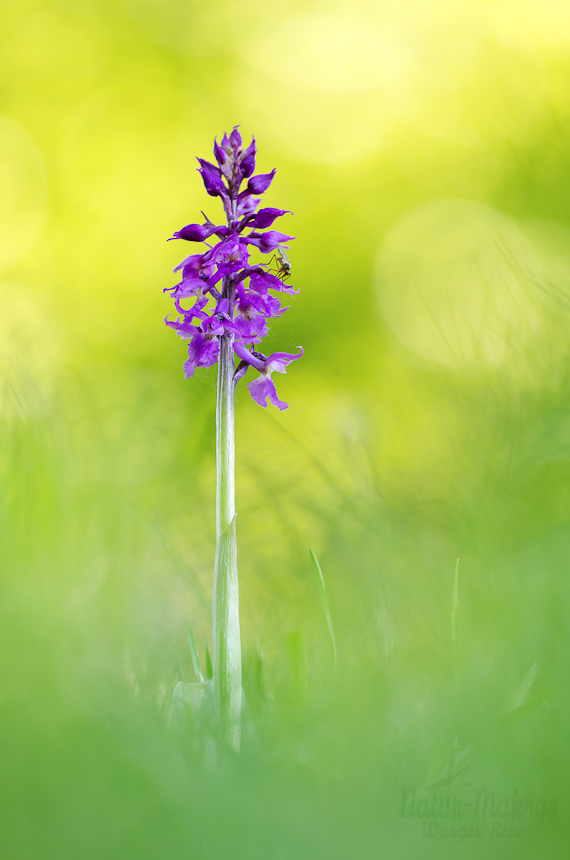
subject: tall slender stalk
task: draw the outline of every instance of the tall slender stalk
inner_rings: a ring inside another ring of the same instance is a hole
[[[241,735],[241,708],[242,686],[241,651],[239,617],[239,596],[235,518],[235,442],[234,419],[234,364],[231,333],[221,337],[218,371],[216,429],[217,491],[216,500],[217,544],[214,579],[213,602],[213,679],[216,716],[222,740],[234,751],[239,751]]]
[[[235,431],[234,406],[235,400],[233,374],[234,376],[234,363],[231,334],[225,334],[221,339],[218,369],[216,423],[216,458],[217,470],[216,519],[217,541],[235,516]]]

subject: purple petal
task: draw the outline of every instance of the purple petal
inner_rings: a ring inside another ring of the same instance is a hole
[[[193,358],[189,358],[183,363],[183,367],[184,375],[186,379],[192,378],[196,369],[197,365]]]
[[[266,295],[269,288],[273,288],[273,281],[278,280],[275,275],[269,272],[263,274],[255,273],[250,276],[250,288],[261,295]]]
[[[253,311],[268,317],[273,317],[280,316],[289,308],[283,308],[278,299],[266,292],[263,293],[255,290],[246,290],[243,282],[237,285],[238,302],[237,305],[238,312],[245,315]]]
[[[295,238],[294,236],[289,236],[278,231],[268,231],[265,233],[258,233],[254,231],[246,237],[246,241],[250,244],[257,246],[262,253],[269,253],[275,250],[278,245]]]
[[[255,219],[255,214],[250,214],[244,216],[239,223],[236,229],[238,234],[248,227],[251,228],[254,226],[253,223]]]
[[[189,224],[174,233],[172,239],[183,239],[189,241],[203,241],[213,234],[213,233],[222,228],[214,225],[209,225]]]
[[[268,330],[265,318],[261,314],[256,314],[250,318],[237,316],[234,321],[237,332],[243,344],[255,343],[259,343],[263,338],[267,336]]]
[[[275,317],[282,316],[290,307],[282,307],[281,304],[277,298],[268,294],[264,296],[254,293],[251,294],[256,297],[252,300],[252,305],[261,313],[262,313],[267,317]]]
[[[275,283],[269,288],[274,290],[287,293],[291,295],[299,295],[300,289],[295,290],[292,284],[287,285],[278,278],[275,279],[279,282],[279,284]]]
[[[174,295],[180,299],[196,295],[202,291],[205,283],[203,279],[191,276],[184,279],[174,288],[175,292]]]
[[[266,361],[266,365],[274,361],[286,362],[288,363],[294,360],[298,360],[302,357],[304,353],[304,349],[300,346],[296,347],[302,351],[296,355],[283,352],[274,353],[269,356]]]
[[[256,142],[254,136],[252,136],[252,140],[248,147],[244,149],[240,156],[240,161],[243,161],[247,157],[251,155],[255,155],[257,150],[256,149]]]
[[[212,366],[217,361],[219,353],[219,342],[217,338],[212,338],[208,337],[199,331],[192,339],[188,347],[188,359],[184,364],[184,370],[186,378],[192,377],[197,366],[206,368]]]
[[[242,144],[242,139],[240,134],[238,130],[239,126],[235,126],[230,135],[229,140],[235,150],[239,149]]]
[[[268,384],[269,398],[270,402],[275,406],[281,411],[283,411],[288,408],[288,403],[279,400],[274,382],[269,376],[267,379]]]
[[[197,157],[197,159],[201,167],[204,171],[221,179],[221,173],[220,168],[208,161],[201,158]]]
[[[237,202],[237,215],[240,217],[253,213],[261,201],[261,198],[254,198],[249,191],[245,190],[238,195]]]
[[[225,331],[225,328],[222,320],[218,319],[215,315],[211,317],[207,317],[202,323],[201,326],[204,334],[211,336],[223,335]]]
[[[180,296],[175,299],[175,305],[176,309],[184,318],[185,323],[190,323],[193,318],[196,317],[203,320],[208,318],[206,313],[204,313],[202,309],[208,304],[209,298],[206,296],[202,296],[197,298],[192,308],[186,309],[180,305],[180,300],[184,297]]]
[[[186,257],[175,267],[173,271],[175,272],[185,267],[186,267],[190,270],[191,267],[193,271],[197,272],[199,268],[200,262],[203,256],[202,254],[194,254]]]
[[[249,258],[249,253],[246,244],[240,242],[238,237],[234,234],[228,238],[218,243],[208,254],[209,258],[217,264],[219,270],[225,275],[232,274],[247,265]]]
[[[250,288],[256,292],[266,296],[268,289],[281,292],[285,292],[291,295],[297,295],[300,291],[294,289],[292,285],[285,285],[277,275],[269,271],[262,275],[254,272],[250,277]]]
[[[243,179],[246,179],[251,176],[255,168],[255,156],[253,155],[247,157],[241,162],[240,167],[241,174]]]
[[[254,173],[255,165],[256,145],[255,138],[252,138],[252,142],[243,152],[240,157],[240,167],[243,179],[247,179]]]
[[[228,314],[229,310],[229,298],[221,298],[218,302],[215,309],[215,313],[221,313]]]
[[[261,372],[264,368],[264,362],[260,359],[250,353],[245,346],[238,342],[234,342],[233,347],[234,351],[239,358],[251,365]]]
[[[247,386],[253,400],[263,408],[267,408],[267,399],[281,411],[288,409],[288,403],[279,400],[275,386],[270,377],[261,374],[257,379],[249,383]]]
[[[267,335],[267,326],[263,309],[259,310],[255,308],[242,284],[239,284],[237,290],[239,298],[236,307],[237,313],[235,319],[235,324],[243,343],[258,342]],[[261,302],[263,302],[263,297],[253,294]]]
[[[218,144],[215,138],[214,147],[214,154],[217,161],[220,166],[225,165],[228,161],[228,155],[224,148]]]
[[[199,332],[199,328],[186,321],[177,321],[169,320],[167,315],[164,320],[166,325],[175,329],[180,337],[184,339],[192,338]]]
[[[248,183],[247,190],[249,193],[258,194],[265,192],[269,187],[274,177],[276,171],[274,168],[269,174],[259,174],[250,178]]]

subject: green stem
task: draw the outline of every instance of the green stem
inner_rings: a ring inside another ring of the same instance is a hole
[[[220,338],[220,349],[218,369],[216,424],[216,451],[217,473],[216,518],[217,540],[235,517],[235,443],[234,410],[234,362],[231,335],[225,335]]]
[[[242,688],[241,673],[241,652],[239,618],[239,598],[235,520],[235,441],[234,418],[234,362],[231,335],[225,335],[220,338],[220,351],[218,365],[216,432],[217,487],[216,502],[217,542],[213,599],[213,680],[216,715],[222,740],[234,751],[239,751]]]

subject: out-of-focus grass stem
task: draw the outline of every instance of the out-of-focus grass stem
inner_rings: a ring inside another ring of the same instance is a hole
[[[320,564],[314,552],[310,549],[310,555],[314,570],[321,603],[325,617],[330,640],[332,661],[334,667],[336,663],[337,653],[336,643],[325,583]]]

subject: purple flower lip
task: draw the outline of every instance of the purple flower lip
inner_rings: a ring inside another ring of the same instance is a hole
[[[255,246],[262,254],[270,254],[296,237],[271,229],[275,220],[292,211],[273,207],[258,208],[263,194],[270,186],[277,171],[254,175],[257,151],[255,138],[245,147],[237,125],[228,136],[225,132],[219,144],[214,138],[214,163],[198,157],[200,175],[209,196],[221,198],[227,225],[217,225],[204,214],[204,223],[190,223],[176,231],[171,238],[206,243],[208,247],[204,252],[187,256],[174,270],[182,273],[181,282],[166,289],[173,297],[178,320],[164,320],[182,338],[190,341],[184,371],[186,378],[193,376],[198,367],[210,367],[218,361],[221,337],[230,340],[239,362],[234,375],[235,383],[253,366],[260,375],[247,385],[252,398],[265,409],[270,402],[282,411],[288,405],[279,399],[271,377],[273,372],[286,373],[287,365],[304,354],[274,353],[268,356],[254,349],[268,333],[268,321],[282,316],[288,310],[273,293],[297,294],[292,286],[284,284],[280,273],[275,274],[268,263],[250,265],[250,250]],[[186,299],[193,299],[192,307],[186,308],[180,303]],[[215,244],[206,241],[214,236],[218,238]],[[244,191],[239,189],[245,181]]]
[[[286,373],[286,366],[292,361],[301,358],[304,353],[303,347],[297,347],[302,351],[297,355],[281,352],[265,357],[261,353],[251,352],[238,342],[234,344],[234,350],[241,359],[240,365],[238,365],[239,379],[243,376],[248,369],[242,365],[248,364],[254,367],[260,372],[260,376],[247,385],[253,400],[265,409],[268,401],[282,411],[288,408],[288,403],[279,400],[274,382],[270,377],[273,372]]]

